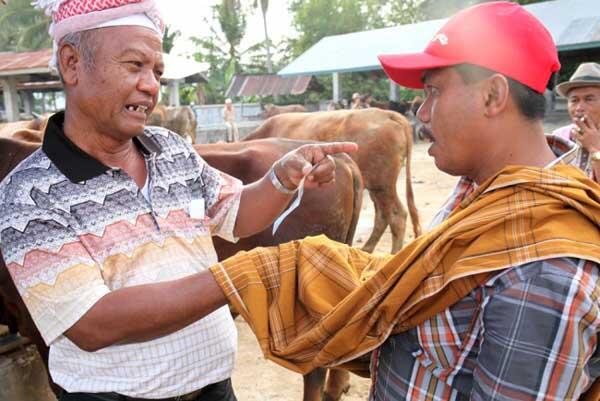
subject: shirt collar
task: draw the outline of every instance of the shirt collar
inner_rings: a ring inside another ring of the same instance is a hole
[[[81,149],[66,136],[63,129],[65,112],[58,112],[49,118],[43,141],[42,149],[48,157],[65,176],[72,182],[80,182],[92,179],[106,172],[111,169]],[[160,154],[160,147],[152,138],[146,135],[141,135],[133,138],[135,144],[145,157],[149,157],[154,154]]]

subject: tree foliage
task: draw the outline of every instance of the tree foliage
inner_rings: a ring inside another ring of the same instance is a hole
[[[169,53],[170,53],[174,46],[174,42],[181,36],[181,32],[178,30],[173,30],[168,24],[165,28],[163,35],[163,52],[168,54]]]
[[[5,5],[0,5],[0,51],[31,51],[51,47],[51,42],[48,32],[50,18],[44,14],[42,10],[34,9],[29,0],[8,0]]]
[[[191,37],[192,42],[196,44],[198,51],[193,55],[197,61],[210,63],[208,74],[209,82],[204,85],[203,89],[208,102],[216,103],[224,101],[224,94],[233,76],[246,70],[242,64],[242,57],[247,53],[252,53],[257,51],[265,45],[261,42],[244,49],[239,48],[246,31],[246,9],[240,0],[222,0],[217,5],[213,6],[213,19],[217,24],[204,17],[204,22],[210,27],[211,35],[207,37]]]

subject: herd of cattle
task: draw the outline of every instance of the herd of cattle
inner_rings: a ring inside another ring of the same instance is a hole
[[[270,246],[311,235],[325,234],[330,238],[348,244],[352,243],[362,204],[363,189],[367,189],[375,207],[375,219],[373,231],[362,249],[372,253],[388,224],[392,234],[392,252],[397,252],[402,246],[406,224],[407,213],[397,194],[396,185],[402,166],[406,165],[406,198],[415,237],[421,234],[421,229],[412,189],[410,164],[413,140],[412,127],[405,117],[393,111],[372,108],[357,110],[342,110],[310,113],[287,110],[268,119],[240,143],[194,144],[194,148],[209,164],[247,183],[255,181],[263,176],[275,161],[291,150],[312,141],[351,141],[359,144],[359,151],[349,156],[342,154],[336,156],[336,174],[335,185],[322,189],[307,190],[300,207],[287,218],[274,236],[269,229],[234,244],[215,238],[215,247],[221,260],[241,250],[248,250],[258,246]],[[40,147],[47,119],[37,118],[29,121],[0,125],[0,181],[5,178],[16,165]],[[22,302],[0,255],[0,324],[8,325],[10,330],[32,339],[47,367],[48,350]],[[316,401],[321,399],[338,400],[349,385],[348,372],[331,370],[325,384],[326,373],[325,369],[318,369],[304,377],[304,401]],[[159,107],[149,120],[150,124],[164,126],[191,139],[195,137],[195,121],[191,110]]]

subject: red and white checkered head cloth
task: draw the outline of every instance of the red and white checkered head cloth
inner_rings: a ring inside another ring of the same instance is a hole
[[[164,24],[154,0],[36,0],[33,4],[38,8],[44,9],[47,15],[52,17],[49,33],[53,40],[54,53],[50,63],[50,67],[56,67],[56,54],[57,46],[65,35],[76,32],[103,27],[128,25],[143,26],[156,31],[161,37],[164,30]]]

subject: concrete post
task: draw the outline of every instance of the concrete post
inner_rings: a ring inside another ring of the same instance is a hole
[[[32,112],[34,112],[34,99],[33,92],[29,91],[23,91],[24,92],[21,92],[23,101],[24,111],[27,114],[32,115]]]
[[[4,103],[6,114],[7,121],[10,122],[19,121],[18,96],[16,86],[16,80],[13,78],[2,78],[0,82],[3,88]]]
[[[390,89],[389,100],[394,101],[398,101],[398,87],[396,83],[391,80],[389,80],[390,84]]]
[[[176,107],[180,106],[179,89],[179,80],[173,80],[168,82],[169,92],[169,105],[172,106],[176,106]]]
[[[340,85],[339,72],[338,74],[337,72],[332,74],[333,90],[333,101],[335,102],[339,102],[340,100]]]

